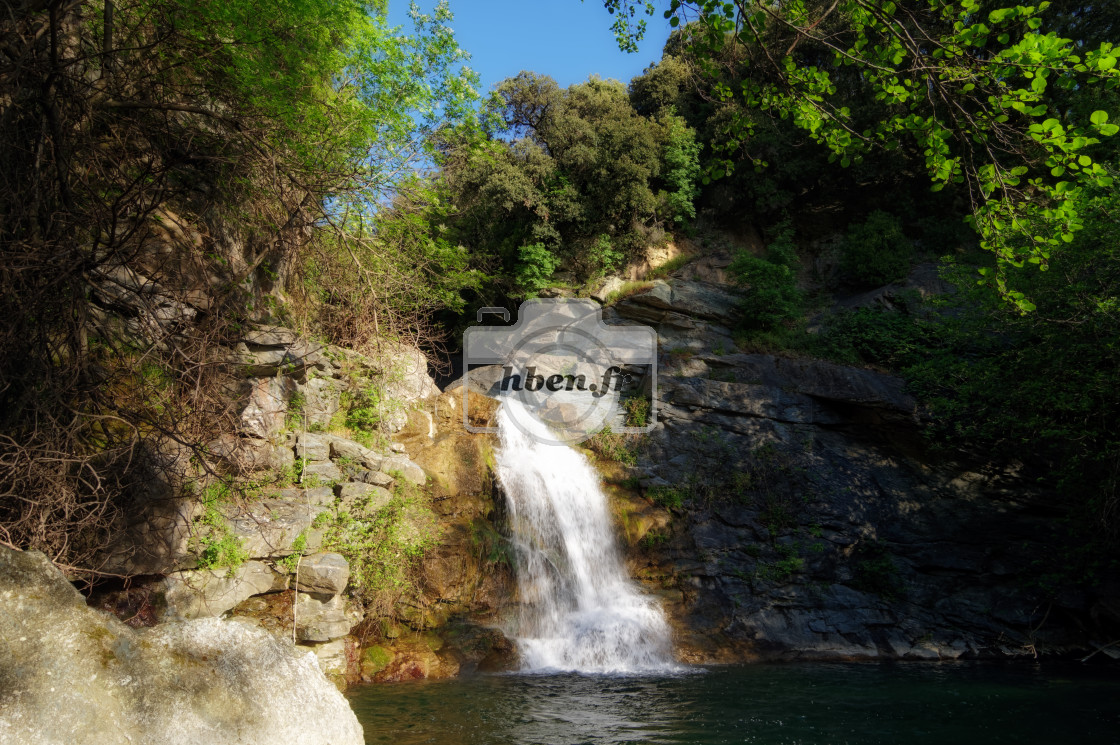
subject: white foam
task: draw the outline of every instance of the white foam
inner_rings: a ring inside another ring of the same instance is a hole
[[[508,502],[515,551],[517,579],[522,606],[518,627],[512,631],[521,653],[523,669],[531,671],[553,670],[598,673],[625,673],[673,670],[670,629],[658,604],[639,590],[627,574],[613,533],[605,495],[600,487],[598,474],[583,455],[569,447],[546,443],[552,439],[546,425],[531,416],[520,402],[506,398],[497,414],[501,447],[497,455],[497,472]]]

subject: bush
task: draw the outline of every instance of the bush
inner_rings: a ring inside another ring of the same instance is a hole
[[[845,274],[856,284],[862,287],[875,287],[887,284],[904,278],[909,270],[913,246],[903,233],[899,220],[891,214],[878,210],[871,213],[865,222],[850,225],[843,248],[841,267]]]
[[[427,495],[403,480],[399,480],[390,503],[377,507],[369,496],[358,499],[352,506],[337,505],[333,512],[327,513],[316,521],[325,524],[324,548],[343,554],[351,568],[350,585],[355,595],[373,612],[386,615],[398,599],[417,590],[415,578],[419,561],[438,541],[439,531],[435,516],[429,508]]]
[[[516,281],[522,291],[527,295],[535,295],[548,286],[554,272],[560,263],[560,259],[554,254],[542,243],[536,243],[523,246],[518,251],[519,262],[516,274]]]
[[[796,283],[796,268],[798,263],[792,228],[787,220],[777,226],[774,239],[768,246],[765,258],[756,257],[743,250],[738,252],[729,268],[733,277],[738,283],[747,287],[749,291],[741,306],[744,313],[744,327],[754,330],[768,330],[788,323],[800,317],[803,311],[804,298]]]

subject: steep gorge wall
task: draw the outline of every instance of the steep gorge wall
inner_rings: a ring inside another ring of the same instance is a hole
[[[668,525],[631,541],[634,572],[666,599],[686,659],[941,659],[1026,656],[1094,649],[1114,637],[1120,620],[1114,594],[1046,593],[1039,584],[1052,558],[1062,511],[1052,498],[1018,477],[1013,468],[986,462],[981,453],[965,464],[932,457],[923,445],[919,407],[896,377],[815,360],[731,353],[730,330],[736,322],[736,291],[721,284],[677,277],[621,301],[608,316],[615,323],[640,322],[658,329],[662,364],[656,401],[658,425],[636,448],[636,465],[615,475],[616,490],[665,506],[673,516]]]

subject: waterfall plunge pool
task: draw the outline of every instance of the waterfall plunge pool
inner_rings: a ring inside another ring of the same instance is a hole
[[[447,681],[367,686],[352,690],[349,697],[370,745],[621,745],[625,743],[804,745],[919,745],[1120,743],[1120,674],[1115,667],[978,663],[794,663],[717,667],[669,675],[641,676],[516,674],[476,676]]]

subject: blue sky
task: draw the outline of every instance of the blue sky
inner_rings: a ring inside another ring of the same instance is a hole
[[[460,47],[471,54],[470,67],[481,75],[480,92],[485,95],[495,84],[524,70],[550,75],[563,87],[583,81],[593,74],[627,83],[652,62],[660,59],[661,50],[670,30],[667,21],[660,14],[647,18],[647,37],[636,54],[620,53],[610,27],[613,19],[598,0],[449,0],[456,19],[453,24]],[[390,0],[390,20],[408,28],[408,0]],[[434,4],[434,0],[419,0],[421,10],[429,10]]]

